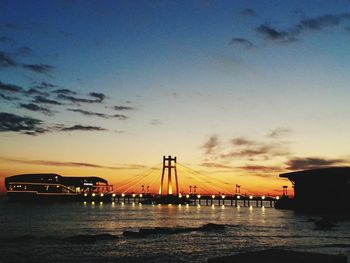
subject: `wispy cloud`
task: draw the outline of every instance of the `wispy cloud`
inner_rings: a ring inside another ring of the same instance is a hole
[[[235,37],[234,39],[233,37],[229,43],[231,45],[237,45],[246,49],[249,49],[254,47],[254,44],[250,41],[248,39]]]
[[[57,99],[73,102],[72,103],[80,104],[78,103],[99,103],[103,102],[99,99],[93,99],[81,98],[68,95],[64,94],[59,94],[57,97]]]
[[[16,132],[29,135],[36,135],[44,133],[48,130],[47,129],[43,127],[43,121],[34,118],[16,115],[11,113],[1,112],[0,115],[0,132]]]
[[[17,63],[8,53],[4,52],[0,52],[0,67],[16,67],[17,65]]]
[[[136,108],[128,106],[113,106],[112,108],[115,110],[120,111],[135,110]]]
[[[152,121],[151,119],[150,125],[155,126],[162,124],[161,120],[157,119],[153,119]]]
[[[50,83],[46,82],[42,82],[38,84],[34,87],[36,88],[43,89],[48,89],[57,87],[57,85]]]
[[[44,104],[58,105],[62,105],[62,103],[54,100],[52,100],[42,96],[36,96],[34,100],[35,103]]]
[[[54,67],[50,65],[44,64],[22,64],[23,68],[25,68],[31,70],[33,72],[37,73],[46,74],[50,72],[51,72]]]
[[[315,157],[309,157],[305,158],[293,158],[287,161],[286,165],[288,166],[287,169],[290,170],[304,170],[309,169],[322,168],[339,165],[343,165],[347,163],[349,164],[350,160],[340,159],[331,159]]]
[[[260,26],[256,28],[256,32],[263,36],[265,39],[270,40],[276,42],[284,43],[288,43],[296,41],[297,39],[294,32],[279,30],[278,30],[267,25],[260,25]]]
[[[231,170],[235,168],[232,166],[222,164],[218,163],[209,162],[205,162],[205,163],[200,164],[201,166],[209,168],[216,168],[231,169]]]
[[[204,144],[200,147],[204,149],[206,154],[210,154],[213,153],[214,150],[217,149],[217,148],[219,144],[218,136],[216,135],[212,135],[208,140],[208,141],[204,143]]]
[[[31,165],[55,166],[60,167],[66,167],[95,168],[102,169],[123,170],[132,170],[145,169],[147,166],[139,164],[126,164],[122,165],[114,166],[101,165],[92,163],[76,162],[64,162],[45,160],[35,160],[17,159],[2,157],[0,157],[0,159],[9,162],[19,163]]]
[[[70,95],[74,95],[78,94],[74,91],[67,89],[56,89],[58,90],[54,90],[53,93],[61,94]]]
[[[106,131],[107,129],[97,126],[93,126],[77,125],[73,125],[75,126],[65,127],[61,128],[61,131]]]
[[[13,92],[16,93],[20,93],[24,91],[25,90],[21,87],[16,85],[11,84],[7,84],[0,81],[0,91],[10,92],[13,93]]]
[[[33,103],[23,104],[21,103],[19,106],[22,108],[26,109],[30,111],[39,112],[41,112],[47,115],[52,115],[52,113],[50,109],[39,106]]]
[[[241,15],[254,17],[256,16],[256,12],[252,9],[250,8],[247,8],[243,9],[240,13]]]
[[[79,109],[70,109],[69,107],[68,111],[76,112],[82,114],[86,116],[95,116],[107,119],[113,118],[117,118],[123,120],[127,119],[128,117],[124,115],[119,114],[115,115],[111,115],[102,113],[95,112]]]
[[[9,37],[5,36],[0,36],[0,43],[3,43],[8,44],[12,46],[15,45],[16,41],[13,39]]]
[[[92,92],[88,94],[91,95],[89,96],[96,98],[97,101],[102,102],[106,97],[106,95],[102,93]]]
[[[302,19],[294,25],[286,29],[280,30],[266,24],[262,24],[255,29],[257,33],[266,39],[274,42],[285,43],[295,42],[302,33],[319,31],[323,30],[327,28],[335,27],[340,25],[346,21],[350,21],[350,13],[342,13],[340,14],[327,14],[315,17],[310,18]]]
[[[270,131],[267,135],[267,137],[274,138],[278,138],[288,135],[292,132],[292,130],[288,128],[286,128],[280,127],[282,128],[278,128]]]

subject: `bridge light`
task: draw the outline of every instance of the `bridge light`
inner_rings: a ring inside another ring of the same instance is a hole
[[[197,198],[200,199],[201,197],[201,195],[197,195]]]
[[[102,193],[99,195],[102,197],[105,195]]]
[[[93,200],[91,204],[94,205],[95,203]]]
[[[95,195],[95,193],[92,193],[92,197],[96,196]]]
[[[88,204],[86,203],[88,202],[84,201],[84,205]]]
[[[240,199],[240,196],[238,194],[237,199]]]
[[[113,192],[112,197],[115,197],[117,195],[114,193]]]
[[[102,203],[104,202],[100,202],[100,205],[104,204]]]
[[[265,198],[265,196],[262,196],[261,199],[264,200]]]
[[[221,199],[225,199],[225,195],[220,196],[223,198]]]
[[[87,195],[87,193],[84,193],[85,198]]]
[[[182,194],[180,192],[178,196],[180,198],[182,198]]]
[[[143,197],[143,195],[141,194],[139,194],[139,197]]]
[[[210,196],[212,197],[213,200],[215,197],[215,195]]]
[[[279,196],[276,196],[276,200],[279,200]]]
[[[132,193],[132,197],[135,197],[137,195],[133,194]]]
[[[253,199],[253,196],[249,196],[249,199]]]
[[[125,197],[125,194],[123,193],[120,195],[123,197]]]
[[[187,194],[186,197],[187,198],[191,197]]]

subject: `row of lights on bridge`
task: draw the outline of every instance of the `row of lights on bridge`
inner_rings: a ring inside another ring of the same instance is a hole
[[[183,197],[181,193],[177,196],[180,198],[182,198]],[[221,195],[221,198],[224,199],[225,199],[226,196],[225,195]],[[241,197],[240,195],[236,195],[237,199],[240,199]],[[136,194],[132,194],[132,197],[135,198],[137,196]],[[249,199],[253,199],[254,198],[251,194],[249,197]],[[263,201],[266,197],[265,196],[261,196],[261,198]],[[94,197],[97,195],[94,193],[92,193],[91,196]],[[143,196],[143,194],[140,194],[138,195],[141,199]],[[212,195],[211,198],[214,199],[217,197],[214,195]],[[102,193],[98,196],[102,197],[105,195]],[[112,197],[116,197],[116,194],[114,193],[113,192]],[[123,193],[122,192],[121,197],[125,197],[125,194]],[[188,194],[187,193],[186,198],[190,198],[190,195]],[[197,198],[200,199],[201,197],[201,195],[197,195]],[[85,197],[89,195],[86,192],[84,195]],[[279,197],[279,196],[277,196],[276,198],[278,201]]]

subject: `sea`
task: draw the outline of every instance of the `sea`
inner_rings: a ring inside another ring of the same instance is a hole
[[[340,216],[333,217],[334,227],[327,229],[315,227],[315,221],[320,220],[323,216],[299,214],[292,211],[275,209],[268,207],[197,206],[120,204],[116,203],[53,203],[49,204],[27,203],[16,203],[8,202],[6,198],[0,198],[0,261],[5,263],[32,262],[82,262],[86,263],[107,262],[205,262],[209,258],[265,249],[276,248],[335,254],[345,254],[350,260],[350,217]],[[163,233],[150,235],[143,237],[127,237],[123,235],[123,231],[137,231],[142,228],[157,228],[155,227],[177,228],[194,228],[193,231],[174,233]],[[208,231],[198,231],[194,230],[209,223],[224,225],[223,229]]]

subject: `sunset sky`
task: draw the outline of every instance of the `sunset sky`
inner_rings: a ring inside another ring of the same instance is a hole
[[[240,184],[246,192],[279,194],[287,182],[278,178],[280,173],[296,170],[332,166],[345,166],[350,164],[350,101],[350,0],[275,1],[267,0],[216,1],[212,0],[192,1],[93,1],[73,0],[27,1],[1,0],[0,15],[0,190],[4,191],[3,178],[13,174],[50,172],[65,175],[101,176],[117,186],[134,176],[144,173],[161,162],[163,155],[176,155],[179,163],[196,171],[208,182],[219,180],[227,192],[233,191],[235,184]],[[179,169],[179,178],[184,188],[193,183],[183,170]],[[156,169],[154,183],[160,181],[160,172]]]

